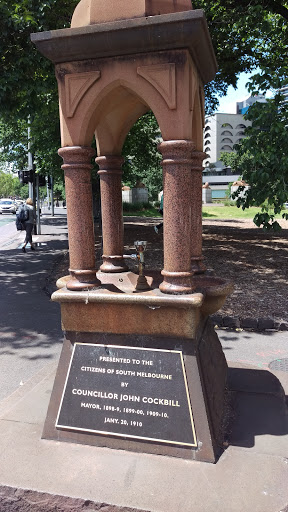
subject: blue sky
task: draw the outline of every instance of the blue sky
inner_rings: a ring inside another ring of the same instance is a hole
[[[236,91],[231,85],[228,89],[227,95],[219,100],[220,104],[217,112],[222,113],[236,113],[236,102],[247,98],[250,94],[245,86],[251,76],[257,72],[257,69],[252,73],[241,73],[237,83],[237,87]],[[268,92],[266,95],[267,98],[271,97],[272,93]]]
[[[246,89],[245,85],[248,81],[248,80],[251,75],[246,73],[241,73],[239,77],[236,91],[233,86],[229,86],[227,95],[220,99],[220,104],[217,112],[226,113],[236,113],[236,102],[241,101],[249,96],[248,90]]]

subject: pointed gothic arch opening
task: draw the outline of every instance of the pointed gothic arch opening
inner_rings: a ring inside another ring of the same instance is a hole
[[[101,206],[102,212],[103,262],[99,270],[108,273],[122,272],[128,269],[123,258],[124,241],[122,191],[122,185],[127,183],[123,178],[123,170],[127,177],[131,168],[127,156],[134,158],[133,154],[128,155],[127,151],[123,151],[123,147],[131,131],[135,130],[143,116],[149,117],[153,116],[155,129],[153,140],[149,140],[150,135],[146,137],[142,165],[147,162],[147,143],[157,157],[158,167],[154,182],[150,188],[155,195],[163,189],[162,169],[160,165],[161,157],[157,150],[157,145],[162,139],[158,121],[149,106],[147,101],[138,95],[132,87],[117,80],[103,90],[92,101],[83,118],[83,128],[86,124],[86,139],[88,144],[93,134],[95,135],[97,152],[96,162],[99,167]],[[145,175],[139,170],[139,174],[134,176],[134,182],[128,181],[129,185],[135,186],[137,179],[145,182]]]
[[[153,201],[158,200],[158,195],[163,188],[163,180],[161,164],[161,155],[158,149],[158,144],[162,142],[162,135],[156,118],[151,110],[137,120],[128,133],[124,142],[122,154],[125,159],[123,166],[123,184],[132,187],[138,181],[144,183],[148,190],[148,198]]]

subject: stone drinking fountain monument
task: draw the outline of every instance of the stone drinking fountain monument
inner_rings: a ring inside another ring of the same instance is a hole
[[[59,90],[62,167],[65,173],[70,264],[70,276],[62,279],[52,298],[61,304],[61,316],[65,338],[43,433],[44,438],[214,462],[221,453],[227,365],[220,343],[208,316],[219,309],[232,289],[230,282],[206,275],[202,254],[202,136],[204,118],[204,84],[213,79],[217,66],[203,11],[192,9],[190,0],[81,0],[75,10],[70,28],[32,35],[32,40],[42,54],[54,63]],[[162,154],[164,201],[164,267],[161,274],[147,268],[146,276],[150,289],[136,289],[138,276],[130,271],[123,255],[123,225],[121,185],[123,159],[121,153],[126,136],[135,122],[150,109],[156,116],[163,140],[158,147]],[[91,146],[94,134],[97,142],[97,163],[99,167],[103,228],[103,262],[99,269],[95,268],[95,246],[92,206],[91,171],[94,152]]]

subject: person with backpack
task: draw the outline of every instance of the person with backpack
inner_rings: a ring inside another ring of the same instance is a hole
[[[29,214],[28,210],[24,204],[20,204],[16,212],[16,229],[19,231],[25,230],[25,223],[27,219],[28,221]]]
[[[161,198],[160,203],[159,212],[163,217],[163,203],[164,195],[163,192]],[[163,227],[163,222],[159,223],[158,225],[154,226],[154,230],[156,233],[157,234],[159,233],[159,229],[160,231]]]
[[[33,201],[30,197],[26,200],[26,204],[20,209],[24,212],[22,214],[22,212],[18,213],[21,220],[21,213],[25,219],[24,221],[20,221],[23,223],[24,228],[26,232],[26,235],[24,243],[22,247],[22,251],[26,253],[26,247],[27,243],[30,243],[31,249],[31,250],[35,250],[35,248],[32,241],[32,232],[34,225],[36,222],[36,217],[33,205]]]

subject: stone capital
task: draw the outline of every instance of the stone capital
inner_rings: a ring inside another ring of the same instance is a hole
[[[203,161],[205,157],[206,159],[206,155],[204,152],[198,151],[193,151],[192,154],[192,171],[201,171],[202,173],[203,167]]]
[[[63,161],[62,169],[67,169],[72,167],[76,168],[80,166],[82,167],[84,166],[90,169],[92,168],[91,159],[95,153],[94,149],[90,147],[82,146],[66,146],[68,147],[63,147],[58,150],[59,157],[62,157]]]
[[[98,175],[104,174],[122,174],[122,166],[124,162],[124,158],[121,156],[115,155],[117,156],[114,155],[110,156],[101,156],[96,158],[95,161],[99,168]]]
[[[177,164],[177,165],[181,164],[188,165],[191,161],[193,151],[194,153],[195,146],[194,142],[190,140],[175,140],[171,141],[164,141],[159,144],[158,148],[161,153],[163,157],[162,165],[173,165]]]

